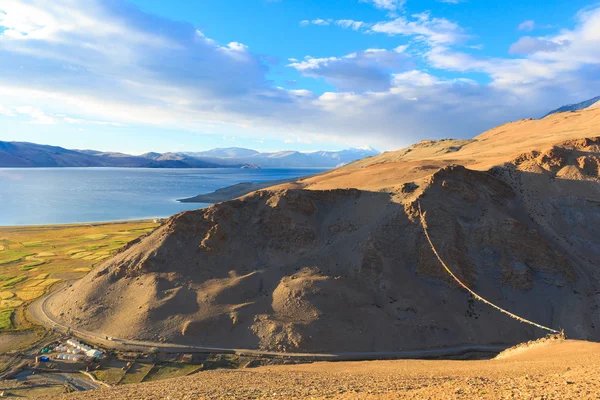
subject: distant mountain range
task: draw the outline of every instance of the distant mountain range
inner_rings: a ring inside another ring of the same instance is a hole
[[[351,162],[365,157],[380,154],[375,149],[352,149],[334,152],[325,151],[310,153],[302,153],[294,151],[271,153],[260,153],[254,150],[239,148],[220,148],[202,152],[190,153],[159,153],[151,152],[137,156],[121,153],[103,152],[92,150],[71,150],[60,147],[23,142],[6,142],[0,141],[0,167],[127,167],[150,168],[233,168],[256,167],[333,167]]]
[[[261,153],[250,149],[232,147],[234,148],[219,148],[203,152],[188,152],[183,154],[210,162],[222,164],[244,164],[257,165],[262,167],[334,167],[343,165],[363,158],[380,154],[380,152],[372,148],[360,149],[350,149],[339,151],[320,151],[308,153],[304,153],[296,151],[284,151],[268,153]]]
[[[70,150],[60,147],[21,142],[0,142],[0,167],[131,167],[154,168],[210,168],[221,167],[223,166],[183,155],[167,154],[152,156],[143,155],[139,156],[117,153],[102,152],[91,150]],[[231,167],[241,167],[241,165],[231,165]]]
[[[600,107],[600,96],[593,98],[579,103],[566,105],[559,108],[548,113],[543,117],[557,113],[575,111],[582,110],[587,108]]]

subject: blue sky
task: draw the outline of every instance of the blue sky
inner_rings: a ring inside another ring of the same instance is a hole
[[[502,122],[541,115],[555,107],[600,95],[600,7],[588,1],[538,1],[414,0],[214,0],[192,1],[130,0],[1,0],[0,11],[0,140],[19,140],[81,148],[140,153],[147,151],[188,151],[235,146],[269,150],[293,149],[309,150],[372,146],[385,151],[400,148],[422,139],[471,137]]]

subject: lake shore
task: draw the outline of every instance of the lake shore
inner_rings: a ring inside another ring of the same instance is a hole
[[[108,222],[127,220],[131,221],[170,217],[181,212],[208,206],[221,199],[209,199],[199,204],[176,201],[245,182],[267,182],[289,180],[325,171],[321,169],[305,168],[299,169],[143,169],[113,168],[71,169],[67,168],[41,169],[24,169],[0,170],[0,196],[3,208],[0,214],[0,226],[19,226]],[[235,198],[234,194],[223,199]]]
[[[294,178],[256,182],[244,182],[221,188],[209,193],[203,194],[188,198],[178,199],[177,201],[181,203],[199,203],[212,204],[231,200],[245,195],[255,191],[278,185],[295,182],[318,176],[325,172],[314,174]]]
[[[264,189],[276,185],[298,181],[304,178],[294,178],[289,179],[259,182],[245,182],[225,187],[206,194],[202,194],[189,198],[179,199],[176,201],[183,203],[218,203],[234,199],[245,195],[254,191]]]
[[[124,219],[118,219],[107,221],[76,222],[72,223],[41,224],[35,224],[21,225],[17,224],[13,225],[0,225],[0,230],[13,228],[18,229],[38,229],[45,228],[50,229],[57,228],[68,228],[85,226],[94,227],[99,227],[109,225],[137,223],[155,223],[155,221],[160,221],[168,219],[168,217],[150,217],[146,218]]]

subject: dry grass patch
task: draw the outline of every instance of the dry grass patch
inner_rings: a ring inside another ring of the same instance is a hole
[[[13,298],[5,300],[0,300],[0,309],[14,308],[18,307],[23,304],[23,301],[19,299]]]
[[[29,282],[24,286],[27,288],[36,287],[44,281],[43,279],[34,279],[34,280],[27,281]]]
[[[38,247],[47,245],[43,242],[36,241],[34,242],[22,242],[22,245],[25,247]]]
[[[84,237],[91,240],[100,240],[104,239],[108,237],[108,235],[104,234],[96,234],[92,235],[88,235]]]
[[[33,280],[29,281],[25,288],[44,288],[49,286],[61,280],[59,279],[46,279],[37,277]],[[48,277],[48,274],[42,274],[40,276]]]
[[[52,257],[56,256],[56,254],[51,252],[41,252],[36,254],[36,257]]]
[[[43,295],[44,295],[45,291],[43,290],[30,290],[26,291],[24,290],[22,291],[17,291],[16,294],[18,297],[24,301],[30,301],[35,299]]]
[[[93,253],[83,251],[85,252],[82,252],[76,253],[71,256],[72,259],[85,259],[83,258],[92,255]]]
[[[109,245],[105,244],[95,244],[86,247],[86,251],[95,251],[100,249],[105,248]]]
[[[65,254],[69,255],[73,255],[79,253],[84,252],[87,250],[82,248],[78,248],[76,249],[71,249],[67,251],[66,252]]]
[[[34,261],[23,265],[20,269],[26,271],[26,270],[30,270],[38,266],[45,264],[47,262],[44,260],[36,260]]]
[[[12,292],[8,291],[1,291],[0,294],[0,298],[1,300],[5,300],[13,298],[16,295]]]
[[[41,283],[36,286],[38,287],[48,287],[60,281],[60,279],[46,279]]]

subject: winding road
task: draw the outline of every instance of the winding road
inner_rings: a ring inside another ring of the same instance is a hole
[[[32,371],[28,370],[19,373],[13,378],[21,382],[26,381],[36,385],[41,386],[50,382],[57,384],[68,384],[78,391],[96,390],[104,386],[80,375],[82,374],[76,372],[70,373],[50,373],[32,374]]]
[[[88,343],[107,349],[126,351],[146,352],[155,351],[166,353],[203,353],[234,354],[240,356],[262,357],[269,358],[281,358],[314,361],[350,361],[388,359],[423,359],[460,357],[468,354],[483,353],[497,353],[509,347],[509,345],[467,345],[439,348],[393,352],[355,352],[333,353],[285,353],[246,349],[223,348],[134,340],[114,338],[107,339],[107,335],[101,333],[88,331],[75,328],[57,320],[48,312],[47,307],[48,300],[62,290],[65,286],[34,301],[29,307],[29,312],[32,318],[42,325],[50,328],[55,331],[74,336]]]

